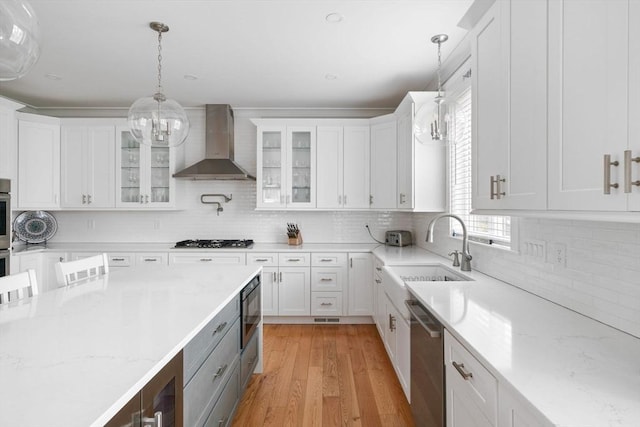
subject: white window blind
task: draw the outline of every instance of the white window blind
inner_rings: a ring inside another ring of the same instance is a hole
[[[496,216],[471,215],[472,205],[472,164],[471,151],[472,136],[471,91],[470,78],[466,78],[459,70],[449,81],[445,88],[447,95],[447,118],[449,133],[449,190],[450,212],[461,217],[467,226],[470,240],[478,241],[489,244],[510,246],[510,217]],[[450,233],[455,236],[463,234],[459,222],[452,219],[450,223]]]

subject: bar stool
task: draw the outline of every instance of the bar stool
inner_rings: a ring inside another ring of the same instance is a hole
[[[38,290],[35,270],[31,269],[27,271],[7,276],[0,277],[0,304],[8,303],[10,301],[21,299],[27,296],[34,296],[38,294]]]
[[[83,280],[100,276],[109,272],[108,257],[106,253],[69,262],[58,262],[55,266],[57,279],[59,286],[67,286]]]

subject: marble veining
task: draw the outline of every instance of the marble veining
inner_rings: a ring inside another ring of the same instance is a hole
[[[240,290],[259,271],[259,267],[190,265],[186,266],[146,266],[112,271],[106,276],[66,288],[60,288],[21,302],[0,307],[0,425],[28,427],[50,426],[71,427],[102,426],[205,326]]]

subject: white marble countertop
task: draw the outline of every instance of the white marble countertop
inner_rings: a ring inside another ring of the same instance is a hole
[[[223,308],[258,271],[259,267],[233,266],[161,266],[153,265],[113,271],[99,279],[44,293],[32,298],[0,306],[0,425],[27,427],[73,427],[102,426],[169,361]]]
[[[184,252],[209,252],[214,253],[227,251],[254,252],[370,252],[379,244],[355,243],[306,243],[296,246],[289,245],[285,243],[261,243],[257,242],[250,248],[207,249],[181,248],[174,248],[175,242],[159,243],[74,243],[59,243],[49,242],[45,245],[32,245],[16,244],[12,249],[13,255],[18,255],[46,251],[77,252]]]
[[[577,427],[640,426],[640,339],[634,337],[512,286],[475,272],[465,273],[476,280],[469,282],[409,282],[409,289],[444,325],[469,350],[502,382],[506,381],[556,426]]]

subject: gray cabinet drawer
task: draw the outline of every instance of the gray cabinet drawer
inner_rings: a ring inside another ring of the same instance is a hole
[[[240,376],[242,389],[246,388],[252,373],[253,373],[259,359],[259,334],[257,331],[243,351],[241,358],[241,374]]]
[[[235,368],[229,378],[219,399],[205,423],[204,427],[226,427],[231,425],[232,417],[239,399],[239,366],[236,364]]]
[[[184,384],[187,384],[193,375],[226,333],[240,316],[240,301],[239,296],[237,296],[225,306],[185,347],[183,351],[184,361]]]
[[[238,318],[219,344],[202,365],[184,389],[184,420],[186,426],[202,426],[210,410],[222,392],[224,384],[237,363],[239,358],[240,332],[240,322]]]

